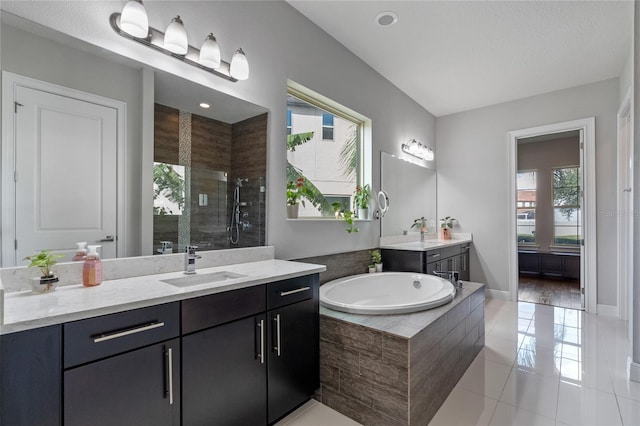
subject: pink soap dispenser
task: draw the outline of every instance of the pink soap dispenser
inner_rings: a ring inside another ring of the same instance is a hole
[[[99,255],[97,249],[102,246],[96,245],[88,245],[89,251],[84,262],[83,267],[83,285],[88,287],[100,285],[102,281],[102,263]]]
[[[78,242],[77,245],[77,250],[75,255],[73,256],[72,261],[83,261],[86,259],[87,251],[86,247],[87,243],[85,242]]]

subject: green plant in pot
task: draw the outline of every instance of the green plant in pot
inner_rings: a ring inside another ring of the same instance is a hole
[[[305,205],[303,197],[307,195],[306,187],[304,185],[304,177],[299,177],[296,182],[290,181],[287,182],[286,192],[287,216],[288,219],[298,218],[299,204]]]
[[[451,239],[451,231],[453,228],[455,224],[455,222],[458,222],[457,219],[453,218],[449,216],[444,217],[446,218],[440,219],[441,223],[441,238],[444,239]]]
[[[347,226],[346,231],[349,233],[355,233],[359,232],[359,228],[354,226],[354,220],[355,216],[351,210],[344,204],[335,201],[332,205],[335,215],[337,219],[342,219],[346,222]]]
[[[26,260],[30,261],[29,267],[36,267],[40,269],[41,274],[41,278],[35,278],[32,283],[32,289],[37,292],[46,292],[54,290],[59,280],[55,275],[52,268],[58,261],[56,260],[65,256],[61,254],[54,254],[47,250],[44,250],[34,255],[26,257],[22,260]]]
[[[369,215],[369,205],[371,197],[371,189],[369,184],[365,184],[364,186],[357,186],[354,195],[354,203],[357,210],[359,219],[368,219]]]
[[[376,250],[371,251],[371,259],[375,266],[376,272],[382,272],[382,257],[380,252],[381,251],[376,249]]]
[[[425,217],[421,217],[419,218],[414,220],[414,222],[411,226],[411,229],[416,229],[420,231],[421,235],[421,240],[424,240],[424,236],[427,232],[427,221],[428,221]]]

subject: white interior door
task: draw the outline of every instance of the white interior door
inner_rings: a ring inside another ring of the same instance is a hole
[[[618,245],[617,262],[618,284],[618,303],[619,315],[621,319],[629,319],[629,313],[631,312],[633,271],[633,194],[632,190],[633,182],[633,145],[630,94],[627,94],[618,113],[618,171],[617,194],[618,211],[617,218]]]
[[[72,256],[78,240],[102,245],[101,254],[103,258],[116,258],[117,212],[117,111],[113,108],[26,87],[17,87],[15,94],[15,231],[16,260],[19,265],[24,257],[44,249]],[[69,256],[61,261],[70,260]]]

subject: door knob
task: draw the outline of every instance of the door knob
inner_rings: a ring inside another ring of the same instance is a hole
[[[108,235],[103,239],[98,240],[98,242],[111,242],[115,241],[115,240],[114,236]]]

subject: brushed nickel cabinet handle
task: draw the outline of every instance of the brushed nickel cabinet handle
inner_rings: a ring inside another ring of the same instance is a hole
[[[163,322],[155,322],[144,325],[117,331],[115,332],[103,334],[99,336],[93,338],[94,343],[97,343],[119,338],[121,337],[146,331],[161,327],[162,327],[166,324]]]
[[[172,348],[168,348],[168,357],[169,385],[169,401],[170,405],[173,405],[174,401],[173,394],[173,367],[172,363],[173,359],[172,354]]]
[[[265,360],[264,359],[264,320],[260,320],[259,324],[258,322],[258,326],[260,329],[260,342],[258,358],[260,358],[260,364],[264,364]]]
[[[435,258],[440,257],[440,255],[441,254],[438,253],[430,255],[430,257]]]
[[[298,289],[288,291],[284,291],[280,292],[280,295],[281,297],[290,295],[306,291],[310,289],[310,288],[308,285],[307,287],[303,287]]]

